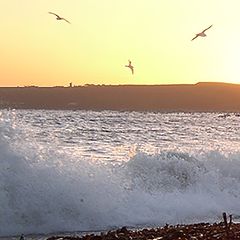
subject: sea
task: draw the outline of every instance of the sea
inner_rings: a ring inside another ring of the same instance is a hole
[[[100,232],[124,226],[131,228],[137,228],[163,226],[167,224],[180,224],[221,221],[222,213],[233,214],[233,221],[238,221],[240,213],[240,113],[234,113],[154,112],[98,111],[0,110],[0,239],[17,239],[22,233],[29,239],[43,239],[54,234],[80,234],[84,232]]]

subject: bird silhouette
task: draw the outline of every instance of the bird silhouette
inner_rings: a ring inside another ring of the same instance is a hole
[[[212,27],[214,25],[210,25],[209,27],[205,29],[201,32],[196,34],[196,36],[190,41],[194,41],[193,40],[200,36],[201,37],[205,37],[208,35],[205,34],[205,30],[206,31]]]
[[[128,60],[129,64],[124,66],[127,67],[131,69],[132,74],[134,74],[134,67],[132,65],[130,60]]]
[[[68,20],[62,17],[61,17],[58,15],[52,12],[47,12],[50,14],[55,15],[57,20],[63,20],[70,24],[71,24]]]

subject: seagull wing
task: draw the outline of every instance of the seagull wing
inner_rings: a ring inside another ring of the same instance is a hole
[[[61,19],[67,22],[67,23],[71,24],[67,19],[63,18]]]
[[[132,74],[134,74],[134,67],[131,67]]]
[[[210,26],[202,31],[203,33],[212,27],[214,25],[210,25]]]
[[[47,12],[50,14],[54,15],[59,18],[62,18],[60,16],[52,12]]]
[[[191,42],[192,41],[198,37],[198,35],[197,35],[193,38],[192,38]]]

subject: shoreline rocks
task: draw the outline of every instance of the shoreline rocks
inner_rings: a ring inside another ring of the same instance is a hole
[[[163,227],[159,228],[147,228],[139,230],[130,230],[125,227],[113,231],[109,231],[105,233],[101,233],[100,235],[90,234],[83,236],[52,236],[46,240],[107,240],[199,240],[212,240],[216,239],[221,240],[233,240],[240,239],[240,223],[230,223],[226,225],[225,221],[219,223],[210,224],[208,223],[201,223],[185,225],[179,225],[171,226],[167,224]]]

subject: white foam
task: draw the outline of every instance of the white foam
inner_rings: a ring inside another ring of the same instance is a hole
[[[214,221],[223,211],[240,215],[240,153],[223,153],[219,151],[214,151],[190,153],[175,151],[165,151],[151,155],[139,151],[130,160],[114,166],[110,160],[109,163],[81,158],[66,151],[60,151],[55,142],[41,144],[33,139],[23,131],[5,118],[0,125],[0,160],[1,164],[0,173],[0,236],[24,233],[45,233],[63,231],[77,231],[106,229],[112,227],[127,225],[131,226],[156,225],[183,223],[199,221]]]

